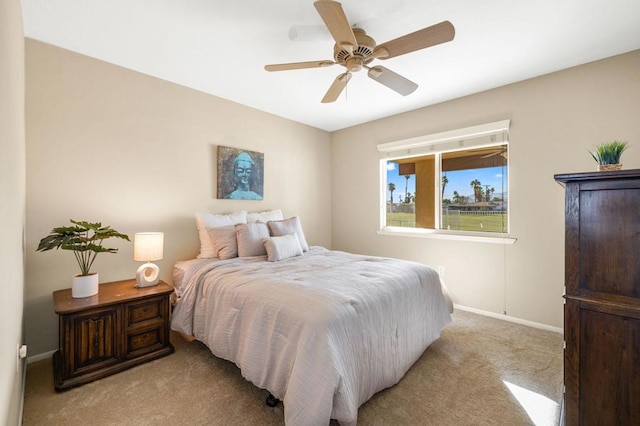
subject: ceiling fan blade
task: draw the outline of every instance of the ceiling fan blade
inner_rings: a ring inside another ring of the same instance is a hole
[[[434,25],[400,37],[377,46],[374,50],[373,56],[380,59],[387,59],[443,43],[453,40],[455,33],[455,27],[448,21],[444,21]]]
[[[292,70],[310,68],[326,67],[336,64],[332,61],[324,60],[317,61],[312,61],[292,63],[276,64],[267,65],[264,67],[266,71],[277,71]]]
[[[394,72],[382,66],[375,66],[368,69],[368,76],[372,79],[384,85],[402,95],[406,96],[412,93],[418,88],[417,84]]]
[[[351,52],[358,44],[347,18],[342,7],[341,3],[329,0],[319,0],[314,2],[315,7],[330,32],[336,43],[343,48]]]
[[[345,88],[351,77],[351,73],[347,72],[336,77],[336,78],[326,93],[321,102],[324,103],[330,103],[335,101]]]

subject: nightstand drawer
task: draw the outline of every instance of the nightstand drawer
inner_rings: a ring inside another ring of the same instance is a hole
[[[130,303],[126,305],[126,309],[127,327],[133,327],[149,321],[158,320],[163,321],[163,313],[165,312],[164,305],[166,302],[166,297],[159,297],[157,298],[150,299],[137,303]]]
[[[133,357],[137,357],[145,353],[154,351],[167,345],[168,342],[165,341],[165,326],[154,328],[127,334],[126,349],[125,357],[129,358]]]

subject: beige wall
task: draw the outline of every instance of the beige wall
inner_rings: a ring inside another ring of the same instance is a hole
[[[418,110],[339,131],[332,134],[333,182],[333,249],[405,258],[445,268],[445,279],[455,303],[494,313],[506,311],[509,316],[562,328],[564,265],[564,190],[553,179],[553,174],[596,170],[596,166],[587,151],[599,143],[616,139],[629,140],[632,146],[621,158],[626,169],[640,168],[640,70],[640,50],[630,53]],[[511,235],[519,240],[513,245],[506,245],[378,235],[380,195],[376,144],[485,123],[504,119],[511,119],[510,144],[510,215]]]
[[[193,214],[197,211],[224,213],[241,210],[258,211],[281,208],[286,216],[300,215],[309,243],[331,247],[330,135],[326,132],[293,122],[250,108],[35,41],[26,39],[27,113],[27,266],[26,335],[33,354],[43,353],[57,348],[57,318],[53,310],[51,292],[70,287],[71,276],[79,271],[72,253],[57,251],[35,253],[38,241],[54,227],[67,224],[69,219],[99,221],[131,236],[136,232],[157,230],[165,232],[164,260],[158,262],[163,280],[170,281],[172,265],[177,260],[194,258],[199,247]],[[264,201],[216,200],[216,145],[242,148],[265,153]],[[119,254],[100,254],[93,268],[104,282],[134,277],[139,264],[132,259],[132,244],[114,239],[109,245],[120,249]]]
[[[24,43],[20,0],[2,0],[0,4],[0,234],[0,270],[3,276],[2,294],[0,304],[0,424],[15,425],[20,422],[23,384],[24,361],[17,366],[16,347],[23,343],[23,311],[25,287],[24,278],[24,251],[23,247],[25,207],[25,135],[24,98],[25,82],[24,59]]]

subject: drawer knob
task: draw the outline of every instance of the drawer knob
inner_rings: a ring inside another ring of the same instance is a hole
[[[93,344],[95,346],[99,346],[99,333],[96,332],[94,335]]]

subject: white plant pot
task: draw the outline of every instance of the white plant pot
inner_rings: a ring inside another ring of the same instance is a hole
[[[99,273],[95,273],[85,276],[77,275],[73,276],[72,283],[72,298],[80,298],[89,297],[98,294],[99,284]]]

